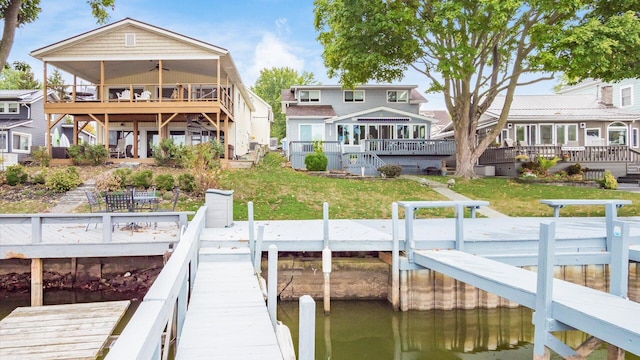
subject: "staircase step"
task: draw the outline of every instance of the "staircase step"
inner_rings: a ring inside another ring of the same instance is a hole
[[[251,259],[250,249],[247,247],[237,248],[239,247],[230,248],[206,247],[202,247],[199,252],[199,261],[220,261],[224,262],[227,261],[231,262],[240,261],[250,261]]]

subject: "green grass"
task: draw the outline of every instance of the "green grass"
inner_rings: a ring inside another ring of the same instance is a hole
[[[491,208],[510,216],[528,217],[535,216],[552,216],[553,212],[549,206],[540,204],[540,199],[623,199],[632,201],[632,205],[625,206],[619,210],[619,216],[634,216],[640,214],[640,194],[623,191],[567,186],[560,186],[540,184],[529,184],[519,183],[513,179],[499,178],[481,178],[470,180],[457,179],[453,190],[472,199],[489,201]],[[561,216],[604,216],[604,206],[567,206],[560,211]],[[428,177],[433,180],[446,182],[446,178]]]

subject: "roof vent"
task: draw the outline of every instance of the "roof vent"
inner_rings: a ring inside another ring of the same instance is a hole
[[[136,38],[135,33],[125,33],[125,47],[135,47],[136,45]]]

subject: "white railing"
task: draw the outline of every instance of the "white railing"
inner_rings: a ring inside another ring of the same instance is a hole
[[[202,206],[198,211],[184,232],[181,239],[169,260],[150,288],[140,305],[116,342],[106,356],[106,360],[137,359],[166,359],[170,345],[174,337],[176,349],[179,342],[186,314],[189,296],[194,284],[198,262],[198,253],[200,236],[205,225],[206,206]]]

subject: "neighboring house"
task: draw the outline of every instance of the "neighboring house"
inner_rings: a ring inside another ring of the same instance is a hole
[[[247,90],[250,95],[250,98],[254,106],[255,110],[252,114],[251,123],[251,128],[248,133],[249,145],[251,149],[257,144],[263,145],[266,144],[270,144],[270,129],[274,119],[273,111],[270,105],[256,94],[250,90]]]
[[[436,121],[432,124],[431,131],[431,138],[435,137],[448,126],[451,122],[451,118],[447,110],[432,110],[424,109],[420,110],[420,114],[427,117],[432,117]]]
[[[514,157],[521,153],[533,158],[540,156],[551,158],[555,156],[562,158],[567,157],[567,163],[578,162],[587,167],[609,168],[615,175],[622,176],[629,172],[629,165],[635,165],[637,161],[636,150],[640,145],[640,114],[617,108],[609,101],[611,88],[604,88],[604,96],[598,97],[592,94],[558,95],[520,95],[514,96],[507,122],[496,140],[496,146],[487,149],[478,162],[483,165],[496,165],[496,175],[517,175]],[[477,132],[478,139],[484,138],[491,128],[497,123],[505,98],[500,95],[480,119]],[[448,126],[439,136],[446,138],[453,138],[452,126]],[[558,166],[558,171],[565,166]]]
[[[44,62],[45,78],[47,69],[53,66],[73,77],[73,83],[64,85],[67,95],[64,100],[47,102],[44,107],[45,114],[58,114],[50,124],[49,132],[68,115],[73,115],[74,134],[79,134],[87,122],[95,122],[97,142],[111,149],[115,148],[119,139],[126,139],[127,153],[140,162],[152,162],[152,146],[169,137],[179,144],[195,144],[217,139],[225,144],[225,159],[231,159],[248,152],[255,122],[268,122],[267,118],[255,118],[254,94],[250,94],[244,85],[228,50],[196,39],[132,19],[126,19],[71,37],[33,51],[31,55]],[[268,144],[268,134],[259,138],[266,138],[264,145]],[[113,161],[130,161],[118,158]],[[70,142],[77,143],[75,136]]]
[[[336,85],[304,85],[282,90],[282,110],[286,115],[286,137],[288,144],[287,149],[294,168],[304,168],[304,156],[313,150],[313,142],[322,141],[325,152],[329,158],[329,169],[345,169],[350,172],[374,174],[379,166],[386,164],[399,164],[406,168],[406,172],[413,171],[423,171],[427,168],[441,168],[442,158],[453,154],[454,148],[453,142],[446,142],[446,147],[438,147],[430,138],[432,124],[435,120],[431,117],[420,115],[419,110],[421,104],[427,100],[416,90],[416,86],[400,85],[365,85],[352,89],[345,89]]]
[[[0,90],[0,155],[3,161],[0,164],[0,168],[18,163],[26,158],[31,152],[32,146],[45,146],[47,119],[44,111],[43,90]],[[49,101],[55,101],[57,98],[50,90],[49,95]]]
[[[618,108],[633,112],[640,113],[640,79],[625,79],[615,83],[605,83],[599,80],[590,79],[575,85],[563,87],[558,93],[563,95],[568,94],[588,94],[598,97],[602,102],[610,104]]]

